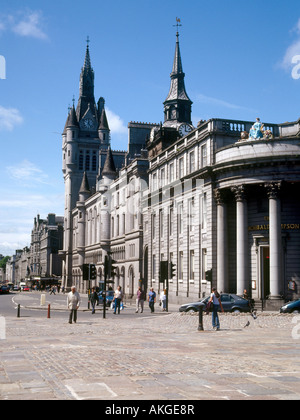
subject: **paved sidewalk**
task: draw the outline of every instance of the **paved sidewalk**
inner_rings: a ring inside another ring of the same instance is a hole
[[[90,399],[109,400],[156,400],[251,399],[300,399],[300,317],[291,315],[261,314],[255,322],[249,315],[224,314],[220,316],[221,331],[211,331],[211,316],[204,316],[204,332],[198,332],[198,315],[175,313],[164,315],[127,317],[126,310],[119,316],[110,316],[104,320],[98,313],[89,320],[79,318],[78,323],[69,325],[66,320],[26,317],[5,319],[6,337],[0,340],[0,399],[35,400],[41,399],[54,400]],[[249,320],[251,325],[245,327]]]

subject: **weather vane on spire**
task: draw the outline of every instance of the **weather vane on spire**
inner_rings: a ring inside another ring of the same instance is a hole
[[[89,47],[90,40],[88,35],[87,37],[87,41],[86,39],[87,45]]]
[[[172,25],[175,27],[177,27],[177,34],[179,34],[179,27],[183,26],[181,25],[181,21],[180,18],[176,17],[176,23],[177,21],[176,25]]]

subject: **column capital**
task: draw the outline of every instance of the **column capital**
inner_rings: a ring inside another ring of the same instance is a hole
[[[215,188],[213,191],[215,200],[217,204],[217,205],[221,205],[225,204],[226,198],[226,192],[223,190],[219,188]]]
[[[237,185],[239,186],[235,186],[231,187],[232,194],[233,193],[234,193],[236,201],[238,202],[242,202],[246,200],[246,186],[244,185]]]
[[[282,181],[277,181],[275,182],[269,182],[264,184],[264,186],[267,190],[267,194],[269,199],[275,199],[279,198],[279,196],[281,189],[282,185]]]

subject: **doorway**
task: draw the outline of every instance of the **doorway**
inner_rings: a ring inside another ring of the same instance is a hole
[[[266,299],[270,294],[270,255],[269,246],[261,246],[260,249],[260,271],[261,287],[260,291],[261,297],[262,299]]]

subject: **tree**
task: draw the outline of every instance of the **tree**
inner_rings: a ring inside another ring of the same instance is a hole
[[[10,256],[7,256],[3,258],[0,262],[0,268],[2,268],[5,273],[6,271],[6,264],[7,262],[10,258]]]

